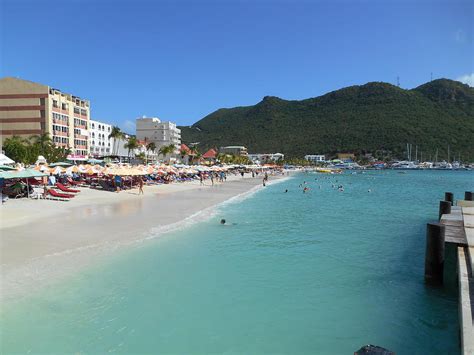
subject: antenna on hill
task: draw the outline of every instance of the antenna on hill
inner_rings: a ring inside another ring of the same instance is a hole
[[[398,75],[397,78],[397,86],[400,87],[400,80],[398,79],[400,79]]]

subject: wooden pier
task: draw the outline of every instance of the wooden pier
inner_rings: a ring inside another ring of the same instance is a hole
[[[457,265],[459,292],[459,312],[460,330],[461,348],[462,354],[474,354],[474,279],[473,275],[474,265],[474,201],[460,200],[451,209],[450,214],[442,214],[439,223],[445,227],[440,229],[444,231],[444,243],[450,243],[456,245],[457,249]]]

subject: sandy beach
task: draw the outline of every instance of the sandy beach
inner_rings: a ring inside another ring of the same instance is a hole
[[[261,178],[230,176],[225,183],[217,183],[212,186],[208,180],[203,187],[198,181],[155,186],[145,186],[145,195],[138,195],[138,189],[115,193],[83,188],[76,198],[67,202],[44,200],[9,200],[0,210],[0,242],[1,278],[0,297],[4,300],[21,295],[26,291],[48,286],[59,278],[76,271],[104,257],[112,251],[147,240],[152,232],[154,237],[174,228],[179,228],[189,222],[209,217],[212,207],[229,199],[261,187]],[[278,180],[280,177],[270,177],[270,182]]]

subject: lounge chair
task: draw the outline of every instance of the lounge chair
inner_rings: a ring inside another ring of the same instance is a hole
[[[69,199],[75,197],[75,195],[69,194],[60,193],[53,189],[49,189],[48,192],[51,196],[58,198]]]
[[[80,190],[70,189],[65,186],[64,185],[60,183],[56,183],[56,187],[60,190],[67,193],[76,193],[80,192]]]
[[[110,186],[107,182],[103,180],[99,180],[99,184],[102,189],[106,191],[114,192],[117,190],[112,186]]]
[[[70,185],[74,185],[76,186],[81,185],[81,182],[75,181],[70,178],[67,178],[68,183],[72,184]]]

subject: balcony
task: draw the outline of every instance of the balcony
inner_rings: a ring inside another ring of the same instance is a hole
[[[53,119],[53,123],[56,124],[67,126],[69,126],[69,122],[65,120],[59,119]]]
[[[65,137],[69,137],[69,133],[68,132],[56,131],[58,130],[53,130],[53,135],[58,136]]]

